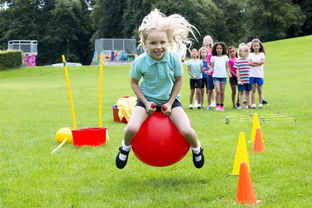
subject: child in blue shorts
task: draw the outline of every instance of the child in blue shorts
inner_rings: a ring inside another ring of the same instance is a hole
[[[228,63],[229,59],[227,55],[227,49],[225,43],[221,42],[218,42],[214,44],[212,52],[213,55],[211,59],[211,66],[213,73],[212,78],[213,76],[213,81],[216,93],[216,110],[219,111],[224,111],[224,95],[227,76],[231,76],[229,70],[229,65]]]
[[[251,42],[251,52],[248,57],[249,61],[250,66],[251,64],[250,81],[249,79],[251,86],[252,84],[251,103],[251,108],[254,109],[256,108],[255,101],[255,93],[257,89],[259,97],[259,102],[258,107],[262,109],[263,97],[262,90],[262,86],[264,83],[264,69],[265,55],[265,51],[263,45],[259,39],[253,39]]]
[[[250,71],[251,67],[247,58],[249,54],[249,49],[247,45],[243,45],[239,47],[239,56],[240,58],[236,60],[234,64],[234,68],[236,69],[239,95],[239,105],[236,109],[243,109],[243,96],[245,93],[246,104],[246,108],[249,108],[250,104],[250,98],[251,84],[250,86],[249,81]]]
[[[127,163],[128,157],[131,147],[132,140],[147,117],[155,112],[156,108],[153,107],[155,104],[159,106],[166,106],[166,109],[161,108],[161,111],[172,121],[179,131],[190,144],[193,154],[193,163],[196,168],[201,168],[204,164],[204,159],[203,150],[195,132],[190,123],[189,119],[177,98],[179,92],[182,86],[183,69],[181,62],[176,53],[170,52],[167,46],[176,40],[175,44],[191,43],[187,37],[194,27],[188,23],[186,19],[181,16],[176,14],[167,17],[156,9],[144,18],[138,30],[141,44],[145,49],[145,53],[141,54],[134,62],[131,69],[131,87],[139,100],[125,129],[124,139],[122,141],[122,145],[119,149],[115,162],[117,167],[121,169],[125,167]],[[144,79],[139,84],[140,78]]]

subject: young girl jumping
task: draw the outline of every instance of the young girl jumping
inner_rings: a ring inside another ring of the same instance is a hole
[[[116,158],[116,166],[121,169],[125,167],[131,147],[131,142],[142,124],[146,120],[148,116],[154,113],[156,109],[152,105],[166,106],[166,109],[162,108],[161,110],[174,124],[187,141],[190,143],[193,154],[193,162],[196,168],[201,168],[204,164],[204,159],[203,150],[195,132],[191,126],[189,119],[182,107],[180,102],[177,97],[182,85],[182,79],[183,71],[180,59],[176,54],[168,50],[168,45],[174,41],[177,44],[191,43],[187,37],[194,27],[188,23],[186,19],[179,15],[175,14],[167,17],[155,9],[143,19],[138,31],[139,32],[140,42],[146,51],[136,59],[132,65],[131,72],[131,87],[138,98],[138,101],[133,111],[133,113],[125,129],[124,138]],[[140,78],[144,78],[140,84],[139,83]]]
[[[218,42],[214,44],[212,52],[213,55],[211,59],[211,65],[213,73],[213,82],[215,87],[216,93],[216,110],[219,111],[224,111],[224,94],[227,76],[230,76],[229,67],[228,63],[229,59],[227,55],[227,49],[225,43],[221,42]]]

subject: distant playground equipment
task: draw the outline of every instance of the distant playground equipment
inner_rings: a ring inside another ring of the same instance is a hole
[[[148,165],[160,167],[167,166],[171,165],[181,160],[186,154],[189,151],[190,145],[184,138],[175,126],[171,121],[168,116],[165,116],[161,111],[156,111],[150,116],[146,119],[142,125],[132,141],[132,147],[133,151],[137,158]]]
[[[37,48],[38,44],[37,40],[12,40],[8,41],[8,49],[21,50],[23,54],[23,60],[25,65],[31,67],[36,66],[36,57],[38,53]]]
[[[63,54],[62,59],[64,66],[64,71],[68,93],[71,113],[73,125],[73,128],[71,129],[72,135],[73,144],[76,146],[82,146],[86,145],[91,146],[97,146],[101,145],[106,144],[106,140],[108,139],[108,133],[107,128],[102,128],[102,105],[103,95],[102,97],[103,89],[103,64],[104,58],[103,53],[100,58],[99,75],[99,86],[98,109],[98,127],[94,128],[89,128],[77,129],[77,126],[75,116],[75,112],[71,89],[70,84],[67,65],[66,64],[66,60]],[[52,151],[51,154],[55,152],[65,144],[70,138],[68,135],[69,133],[68,128],[63,128],[58,131],[56,135],[56,140],[59,142],[63,142],[59,146]]]
[[[96,39],[95,42],[95,50],[91,65],[92,64],[95,65],[99,65],[99,58],[101,53],[104,53],[105,63],[123,62],[126,62],[133,61],[137,55],[136,40],[134,39],[109,39],[105,38],[103,39]]]

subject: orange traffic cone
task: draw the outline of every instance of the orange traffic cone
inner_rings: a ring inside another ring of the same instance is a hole
[[[254,192],[252,182],[249,173],[247,165],[244,161],[240,165],[240,171],[238,184],[236,196],[236,202],[240,204],[244,204],[255,205],[257,202],[256,197]]]
[[[253,152],[264,152],[265,150],[263,141],[261,129],[259,128],[256,129],[255,141],[253,147]]]

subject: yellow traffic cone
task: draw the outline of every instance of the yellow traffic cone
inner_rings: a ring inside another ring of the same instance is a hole
[[[255,141],[256,131],[257,128],[260,128],[261,130],[258,114],[256,113],[254,113],[253,116],[252,126],[251,139],[250,141],[253,142]]]
[[[239,175],[240,168],[240,164],[241,162],[245,162],[247,164],[248,168],[249,172],[250,171],[250,167],[248,157],[248,155],[246,143],[245,134],[244,132],[240,132],[236,150],[235,159],[233,166],[232,175]]]

